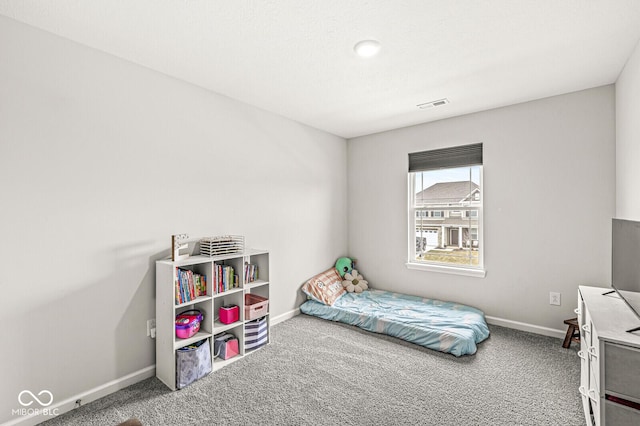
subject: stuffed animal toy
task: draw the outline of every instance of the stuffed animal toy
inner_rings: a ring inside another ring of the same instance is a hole
[[[344,277],[346,273],[351,272],[354,266],[354,262],[355,261],[350,258],[346,257],[342,257],[337,260],[335,267],[338,271],[341,277]]]
[[[345,280],[343,280],[342,284],[345,289],[349,292],[361,293],[364,290],[368,289],[368,283],[359,273],[356,269],[352,269],[351,272],[347,272],[344,276]]]

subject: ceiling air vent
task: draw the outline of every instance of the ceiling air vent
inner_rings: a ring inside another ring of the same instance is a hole
[[[429,108],[441,106],[449,103],[449,101],[446,97],[442,99],[433,101],[425,103],[419,104],[417,106],[418,108],[423,109],[427,109]]]

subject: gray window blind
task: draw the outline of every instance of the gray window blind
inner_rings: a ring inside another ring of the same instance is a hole
[[[450,168],[477,165],[482,165],[483,161],[483,152],[482,143],[475,144],[446,148],[413,153],[409,153],[409,172],[418,172],[444,168]]]

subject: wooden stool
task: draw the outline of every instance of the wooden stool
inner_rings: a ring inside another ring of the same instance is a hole
[[[580,344],[580,334],[578,326],[577,318],[570,319],[564,320],[564,323],[568,325],[567,332],[564,341],[562,345],[563,348],[569,348],[572,341]]]

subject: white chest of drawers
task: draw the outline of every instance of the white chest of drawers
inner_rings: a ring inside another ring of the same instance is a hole
[[[580,392],[587,426],[635,426],[640,425],[640,331],[631,334],[627,330],[640,326],[640,320],[616,293],[605,294],[611,289],[579,286],[577,314],[581,337],[580,350],[578,354],[581,359],[581,371]],[[640,297],[639,293],[630,297]]]

